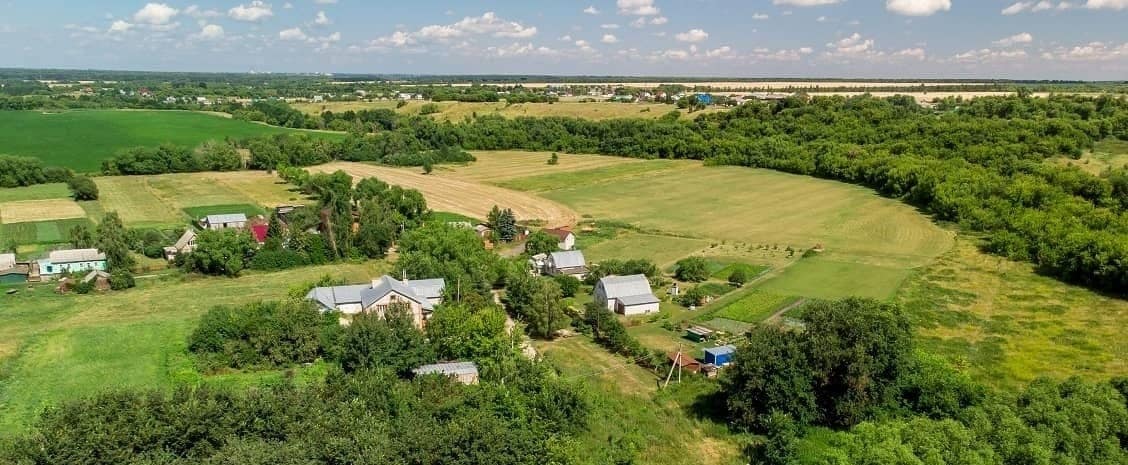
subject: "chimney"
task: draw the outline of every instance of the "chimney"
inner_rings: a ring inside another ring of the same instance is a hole
[[[372,278],[371,283],[371,288],[376,288],[381,280],[381,278]]]
[[[402,273],[402,282],[405,286],[410,284],[406,273],[406,270],[403,270]]]

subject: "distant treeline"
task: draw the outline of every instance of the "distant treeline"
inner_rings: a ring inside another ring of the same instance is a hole
[[[45,183],[66,182],[74,175],[70,170],[58,167],[45,167],[40,159],[35,158],[0,155],[0,188],[19,187]]]

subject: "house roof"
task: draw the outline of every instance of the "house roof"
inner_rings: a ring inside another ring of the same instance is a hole
[[[51,262],[56,264],[69,263],[92,261],[102,261],[106,260],[105,254],[96,249],[76,249],[58,250],[50,252],[48,257]]]
[[[15,266],[16,257],[15,254],[9,253],[0,254],[0,270],[4,270],[16,267]]]
[[[617,298],[620,303],[625,306],[630,306],[652,304],[661,302],[652,294],[640,294],[638,295],[622,296]]]
[[[421,366],[413,370],[416,375],[437,374],[441,374],[449,376],[458,375],[475,375],[479,373],[475,362],[450,362],[448,363],[440,363]]]
[[[188,228],[180,237],[175,243],[172,247],[177,251],[182,251],[196,238],[197,234],[194,229]]]
[[[326,308],[335,308],[340,305],[351,304],[359,304],[365,308],[382,299],[390,293],[394,292],[418,303],[424,310],[433,310],[433,305],[428,299],[441,297],[446,281],[440,278],[411,281],[405,283],[385,275],[369,284],[322,287],[313,288],[306,296],[307,299],[316,301]]]
[[[553,252],[550,254],[553,265],[558,269],[586,267],[586,261],[582,252],[577,250],[571,251]]]
[[[677,352],[668,352],[667,355],[669,361],[679,366],[685,367],[689,366],[700,365],[700,362],[690,355],[686,353],[681,353],[679,357]]]
[[[207,215],[204,220],[209,224],[220,224],[240,222],[246,222],[247,218],[245,214],[241,213],[237,213],[233,214],[221,214]]]
[[[608,276],[601,279],[600,283],[603,287],[606,297],[620,299],[627,296],[652,295],[650,284],[646,276],[639,274],[638,275],[620,276]]]
[[[736,350],[736,346],[731,345],[718,346],[720,347],[708,348],[703,351],[714,356],[719,355],[733,354]]]
[[[575,235],[572,231],[566,229],[560,228],[553,228],[551,229],[543,229],[542,231],[557,238],[558,240],[563,241],[570,235]]]

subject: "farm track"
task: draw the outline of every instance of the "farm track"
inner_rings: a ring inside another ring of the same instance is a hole
[[[548,227],[558,227],[574,225],[579,217],[575,211],[556,202],[528,194],[488,185],[440,176],[422,174],[410,169],[385,167],[352,162],[335,162],[312,167],[310,171],[328,173],[341,170],[353,176],[355,181],[372,176],[389,183],[418,190],[423,194],[432,210],[453,212],[475,218],[484,218],[494,205],[513,209],[519,220],[543,220]]]

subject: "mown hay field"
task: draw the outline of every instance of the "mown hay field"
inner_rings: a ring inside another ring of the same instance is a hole
[[[226,115],[183,111],[160,111],[85,110],[56,112],[24,111],[0,111],[0,154],[6,154],[39,158],[48,166],[62,166],[81,172],[94,172],[100,169],[101,161],[124,149],[139,146],[156,146],[163,143],[194,146],[207,140],[221,140],[227,137],[237,138],[294,131],[230,118]],[[311,133],[318,137],[342,137],[336,134]]]
[[[0,223],[7,224],[46,221],[85,217],[86,213],[78,203],[70,199],[45,199],[41,200],[25,200],[0,203]]]
[[[552,153],[521,151],[473,151],[477,161],[463,165],[442,165],[435,167],[436,173],[448,174],[452,177],[469,181],[494,183],[501,181],[543,175],[553,173],[578,171],[633,164],[642,160],[611,156],[557,153],[557,165],[548,165]]]
[[[332,172],[341,170],[353,176],[355,182],[368,177],[375,177],[389,183],[418,190],[423,194],[432,210],[456,213],[473,218],[484,218],[494,205],[513,209],[518,220],[539,220],[549,227],[573,225],[577,220],[577,214],[567,207],[547,199],[529,194],[484,184],[462,180],[449,176],[423,174],[418,168],[394,168],[354,162],[334,162],[309,168],[315,172]]]
[[[94,178],[100,189],[100,203],[104,211],[117,211],[128,226],[182,224],[187,218],[182,211],[186,209],[224,205],[251,205],[269,208],[284,204],[297,204],[309,202],[305,198],[275,176],[261,172],[242,171],[225,173],[191,173],[143,176],[119,176]]]

